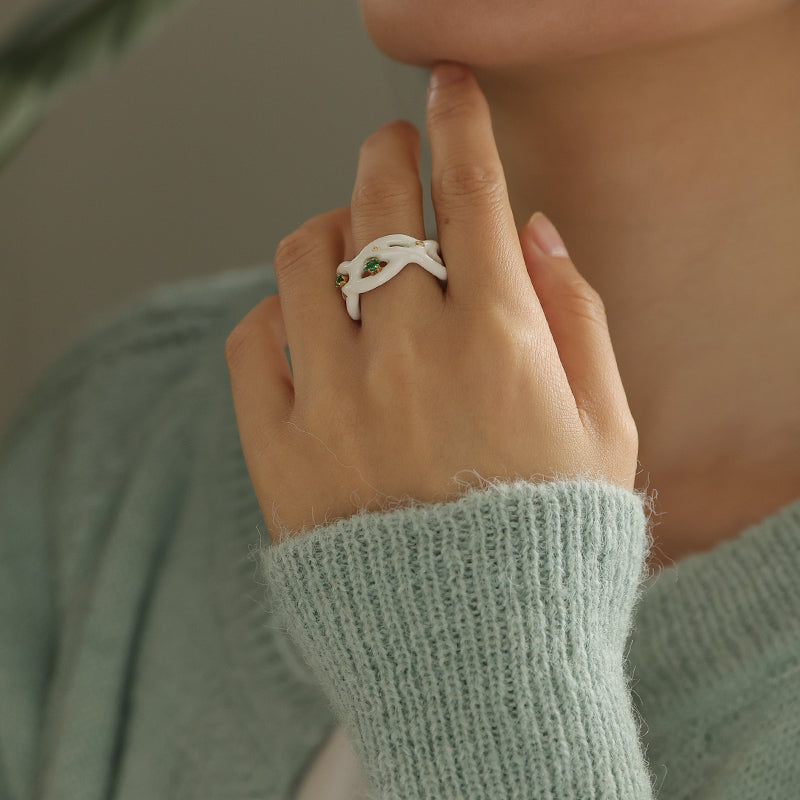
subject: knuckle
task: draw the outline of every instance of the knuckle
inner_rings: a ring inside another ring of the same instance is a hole
[[[607,314],[604,302],[598,292],[582,279],[569,281],[564,288],[565,295],[571,309],[582,318],[601,326],[608,327]]]
[[[255,336],[263,335],[265,331],[265,326],[274,326],[276,319],[283,325],[283,319],[281,313],[280,298],[278,294],[273,294],[265,297],[246,313],[228,335],[225,342],[225,358],[229,365],[236,363],[241,359]]]
[[[576,391],[575,396],[577,403],[577,409],[585,430],[591,431],[599,438],[608,438],[609,432],[616,427],[609,420],[609,409],[607,405],[607,396],[595,387],[582,386],[579,392]]]
[[[308,223],[305,224],[281,240],[278,245],[273,258],[273,266],[280,291],[290,293],[298,289],[306,277],[306,271],[302,268],[313,261],[317,255],[320,245],[319,238],[313,235]]]
[[[488,342],[492,348],[496,347],[498,341],[505,342],[510,336],[516,325],[516,320],[505,312],[497,303],[487,303],[483,302],[481,312],[481,326],[471,326],[465,341],[480,344]]]
[[[362,181],[354,188],[351,200],[352,205],[362,211],[379,210],[399,203],[407,203],[410,194],[409,187],[401,180],[384,175],[378,178]]]
[[[440,92],[440,96],[434,104],[426,110],[428,126],[434,129],[441,127],[451,127],[458,124],[458,119],[473,118],[475,114],[475,98],[469,93],[453,91],[449,92]]]
[[[616,424],[617,435],[621,443],[633,449],[638,452],[639,437],[638,436],[638,428],[630,411],[627,407],[620,410],[617,415]]]
[[[519,343],[514,341],[514,323],[504,316],[500,308],[494,305],[484,306],[480,312],[480,325],[465,323],[456,358],[464,371],[474,370],[474,365],[490,362],[497,366],[498,374],[507,374],[503,371],[511,366],[505,361],[509,355],[520,355]]]
[[[502,203],[505,189],[503,176],[497,169],[474,163],[466,162],[457,162],[444,167],[435,186],[437,198],[451,204],[456,203],[474,203],[478,198],[493,205]]]
[[[583,393],[578,409],[586,431],[591,431],[607,452],[615,453],[624,456],[637,456],[639,447],[638,428],[626,402],[616,403],[609,403],[606,395],[600,396],[600,392],[593,394]]]
[[[290,269],[309,258],[314,252],[314,243],[307,229],[302,226],[281,239],[277,246],[273,259],[276,269]]]
[[[627,463],[637,459],[639,450],[639,443],[638,430],[630,411],[625,407],[621,407],[611,412],[605,408],[603,418],[594,418],[591,424],[599,447],[607,454],[612,454],[615,460]]]

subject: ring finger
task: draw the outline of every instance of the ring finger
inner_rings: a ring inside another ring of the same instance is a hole
[[[361,145],[355,184],[351,199],[352,252],[347,258],[354,258],[371,240],[391,234],[403,233],[421,240],[425,238],[422,190],[419,174],[420,137],[416,127],[404,120],[396,120],[377,129]],[[432,303],[442,304],[444,291],[437,279],[417,264],[410,263],[388,282],[360,295],[361,325],[366,328],[386,325],[393,328],[408,324],[409,316],[430,314]]]

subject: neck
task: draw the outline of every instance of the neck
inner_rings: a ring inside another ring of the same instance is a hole
[[[510,71],[473,69],[491,107],[495,134],[518,228],[535,209],[545,210],[557,226],[578,269],[603,298],[622,379],[639,432],[641,471],[636,488],[652,485],[673,493],[675,525],[686,532],[691,516],[682,520],[678,504],[691,508],[688,495],[715,496],[709,503],[719,509],[720,497],[738,507],[717,524],[718,534],[800,495],[800,372],[797,368],[800,335],[800,89],[800,12],[796,3],[791,10],[703,37],[558,64]],[[748,485],[750,500],[740,491]]]

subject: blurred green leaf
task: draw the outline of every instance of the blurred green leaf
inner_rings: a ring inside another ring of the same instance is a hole
[[[57,0],[37,10],[23,21],[0,48],[0,170],[2,170],[42,121],[47,111],[67,89],[95,70],[112,65],[135,44],[149,38],[163,28],[177,12],[194,0]]]

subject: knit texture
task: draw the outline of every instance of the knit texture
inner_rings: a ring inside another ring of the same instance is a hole
[[[225,338],[242,317],[277,286],[271,267],[233,271],[156,290],[94,321],[40,379],[17,410],[0,442],[0,799],[5,800],[256,800],[289,800],[337,722],[347,730],[373,798],[498,798],[718,800],[782,800],[799,796],[800,756],[800,496],[728,541],[649,576],[643,568],[648,542],[644,497],[583,478],[482,486],[444,504],[422,504],[354,515],[271,546],[241,450],[224,356]]]
[[[355,517],[264,550],[266,575],[288,627],[355,745],[375,798],[471,798],[480,787],[492,787],[492,797],[554,797],[643,798],[652,796],[622,668],[622,656],[645,554],[645,518],[639,497],[618,487],[589,481],[499,484],[453,502]]]

